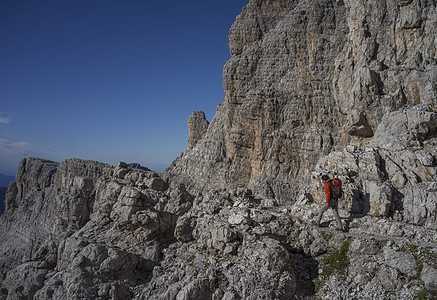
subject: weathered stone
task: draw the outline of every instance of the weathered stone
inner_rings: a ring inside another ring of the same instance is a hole
[[[206,119],[204,112],[200,111],[193,111],[192,115],[189,117],[188,122],[189,135],[188,140],[187,149],[192,149],[196,144],[204,135],[208,129],[209,123]]]
[[[373,255],[377,254],[381,251],[380,246],[378,242],[374,240],[370,240],[366,239],[356,238],[351,242],[350,247],[350,251],[357,252],[365,254]]]
[[[423,268],[421,275],[421,278],[424,283],[426,288],[432,290],[437,290],[437,269],[432,267],[428,265],[424,265]]]
[[[395,269],[391,267],[385,267],[381,268],[376,276],[376,277],[380,282],[385,289],[389,291],[395,291],[399,289],[399,284],[400,286],[399,279],[400,275],[398,271]]]
[[[231,57],[223,69],[224,99],[210,125],[202,112],[194,112],[189,121],[189,137],[187,149],[165,172],[158,174],[136,164],[119,163],[116,167],[72,158],[60,164],[28,157],[20,163],[15,182],[8,187],[5,212],[0,219],[0,298],[69,299],[349,299],[414,299],[425,286],[430,298],[435,296],[435,265],[437,217],[437,138],[435,36],[437,9],[433,1],[366,1],[250,0],[232,27],[229,34]],[[339,211],[348,232],[333,231],[334,218],[330,210],[323,216],[331,226],[319,228],[311,224],[325,198],[322,173],[343,180],[344,197],[339,201]]]
[[[188,242],[194,239],[192,232],[196,225],[196,220],[195,218],[187,217],[182,217],[177,220],[177,222],[174,234],[177,239],[182,242]]]
[[[16,268],[9,271],[5,279],[5,283],[8,287],[8,297],[12,299],[18,299],[25,298],[32,299],[34,294],[42,287],[44,283],[45,277],[49,270],[41,267],[39,262],[29,262],[21,265]]]
[[[119,167],[121,166],[117,167],[114,171],[114,174],[115,178],[122,179],[124,179],[126,175],[127,173],[128,175],[129,170],[127,168]]]
[[[160,191],[164,191],[168,189],[168,185],[165,181],[158,177],[156,177],[146,180],[146,185],[150,188],[154,190]]]
[[[369,213],[374,216],[379,217],[388,217],[390,212],[390,208],[392,207],[392,192],[391,187],[385,184],[379,185],[373,182],[365,182],[364,187],[365,197],[368,197],[369,205],[370,205],[369,209]],[[363,209],[367,210],[366,208]]]
[[[407,276],[413,277],[417,275],[417,265],[414,256],[410,253],[397,251],[393,249],[385,247],[384,250],[384,258],[386,263],[391,267],[398,270],[404,274],[409,275]]]
[[[195,280],[191,282],[186,286],[180,290],[176,297],[177,300],[203,299],[210,299],[212,296],[212,292],[209,285],[209,280],[205,279],[203,280]]]
[[[244,216],[240,214],[232,214],[228,219],[229,224],[236,225],[241,224],[247,222],[247,218]]]

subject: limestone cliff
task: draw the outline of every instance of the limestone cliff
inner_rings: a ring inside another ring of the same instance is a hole
[[[251,0],[236,20],[229,33],[231,57],[223,69],[223,84],[226,96],[210,124],[202,112],[194,112],[188,121],[190,132],[186,151],[161,175],[137,164],[120,163],[116,166],[73,158],[60,163],[27,157],[19,165],[15,181],[9,186],[6,196],[6,211],[0,218],[0,299],[210,299],[214,300],[261,299],[433,299],[437,296],[437,80],[436,41],[437,10],[435,0],[334,1],[308,0]],[[331,211],[326,212],[320,228],[312,223],[324,198],[321,174],[340,177],[344,183],[344,195],[339,205],[345,232],[334,231]]]
[[[171,171],[175,175],[181,174],[194,181],[193,185],[247,186],[257,193],[292,203],[305,185],[320,158],[335,150],[342,150],[346,145],[368,146],[384,115],[420,104],[427,105],[434,112],[437,106],[437,85],[435,28],[437,24],[435,1],[291,1],[257,1],[249,2],[232,27],[229,36],[232,57],[224,67],[223,84],[226,96],[207,132],[193,149],[189,148]],[[435,129],[431,123],[427,137],[432,137]]]
[[[206,119],[204,112],[200,111],[196,111],[189,117],[188,121],[189,135],[187,145],[187,150],[191,150],[203,136],[206,132],[209,125],[209,123]]]

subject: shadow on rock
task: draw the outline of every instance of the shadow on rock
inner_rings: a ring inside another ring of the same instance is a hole
[[[315,280],[318,276],[319,262],[309,255],[303,253],[291,254],[291,259],[295,269],[296,275],[296,290],[295,299],[299,299],[309,297],[315,295],[316,291]]]

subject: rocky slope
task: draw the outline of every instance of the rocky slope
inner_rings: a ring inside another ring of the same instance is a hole
[[[1,278],[0,299],[291,299],[342,298],[374,299],[381,296],[394,299],[411,299],[419,295],[430,298],[437,295],[437,236],[434,227],[427,225],[429,218],[421,209],[411,210],[408,216],[419,223],[415,225],[395,218],[371,217],[370,213],[384,211],[386,195],[370,196],[370,210],[368,215],[354,215],[345,209],[340,210],[348,232],[339,232],[331,229],[332,216],[328,210],[322,229],[310,224],[319,207],[311,194],[303,194],[293,206],[282,207],[273,199],[255,198],[248,189],[212,190],[205,194],[191,195],[182,184],[170,187],[157,173],[131,167],[123,163],[114,167],[95,162],[73,159],[60,163],[28,158],[21,162],[15,183],[9,187],[6,204],[7,210],[0,220]],[[323,164],[339,166],[338,161],[350,157],[361,163],[367,162],[376,152],[349,148],[344,152],[332,153]],[[378,165],[369,163],[363,177],[380,172]],[[313,180],[314,189],[321,189],[319,180]],[[428,191],[435,200],[436,189]]]
[[[121,163],[115,167],[96,162],[71,159],[58,163],[32,158],[20,162],[15,182],[8,187],[5,212],[0,219],[0,299],[385,299],[432,299],[437,297],[437,83],[436,40],[437,10],[435,1],[359,1],[251,0],[236,19],[229,36],[232,57],[224,68],[225,101],[218,107],[215,118],[209,124],[202,112],[194,112],[189,121],[190,134],[186,151],[163,173],[158,174],[137,165]],[[340,177],[344,183],[345,195],[340,204],[340,212],[347,232],[335,232],[332,213],[328,210],[323,219],[323,228],[312,223],[324,198],[320,174]]]

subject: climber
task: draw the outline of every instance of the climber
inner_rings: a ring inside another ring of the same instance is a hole
[[[321,207],[319,211],[316,223],[320,227],[320,222],[325,211],[329,208],[333,208],[333,213],[336,219],[337,223],[337,230],[343,231],[343,227],[338,212],[338,200],[342,195],[342,190],[341,188],[342,184],[341,180],[337,179],[331,179],[326,175],[322,175],[321,179],[324,184],[326,196],[326,204]]]

